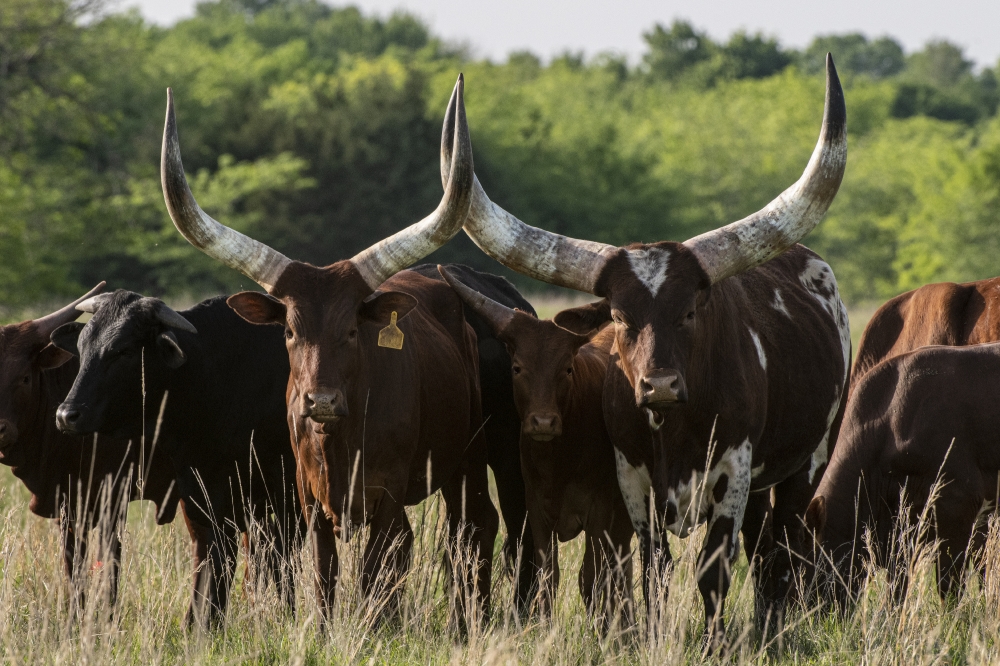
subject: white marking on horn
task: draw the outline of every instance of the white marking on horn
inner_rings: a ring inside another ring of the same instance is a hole
[[[755,346],[761,366],[766,372],[767,366],[767,359],[760,340],[756,332],[748,327],[748,330]]]
[[[669,262],[669,251],[656,247],[625,251],[635,277],[649,290],[654,299],[666,278],[666,274]]]

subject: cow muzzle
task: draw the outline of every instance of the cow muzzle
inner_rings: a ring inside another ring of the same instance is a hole
[[[306,393],[302,400],[302,415],[310,418],[319,423],[329,423],[350,415],[344,394],[340,389],[331,391],[316,391]]]
[[[82,410],[73,404],[64,402],[58,408],[56,412],[56,424],[58,429],[64,433],[69,434],[84,434],[80,431],[82,415]]]
[[[530,437],[536,441],[547,442],[562,435],[562,426],[560,414],[555,413],[532,413],[524,421],[522,425],[522,433]]]
[[[655,410],[674,404],[687,402],[687,390],[682,374],[675,370],[654,370],[639,379],[636,389],[637,406]]]

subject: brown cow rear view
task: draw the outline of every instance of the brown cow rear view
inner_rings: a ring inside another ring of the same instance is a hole
[[[603,384],[615,330],[607,326],[592,336],[574,333],[550,321],[541,321],[526,313],[511,309],[465,286],[445,268],[438,269],[467,305],[484,318],[507,346],[512,358],[514,398],[522,422],[520,447],[529,520],[536,548],[533,557],[542,586],[538,601],[541,612],[548,616],[559,580],[558,545],[586,532],[586,549],[579,577],[580,591],[589,611],[597,615],[606,630],[613,621],[618,608],[622,608],[626,625],[632,623],[630,548],[634,531],[619,488],[613,448],[604,423],[602,407]],[[610,310],[605,307],[595,323],[582,327],[590,331],[610,322]],[[591,306],[559,314],[581,320],[592,314]]]
[[[941,487],[929,515],[932,523],[929,537],[939,539],[938,559],[939,591],[943,597],[954,590],[963,572],[970,542],[974,553],[982,548],[988,516],[996,511],[1000,454],[996,433],[1000,432],[1000,415],[993,399],[1000,379],[1000,343],[968,347],[929,346],[885,360],[861,378],[850,400],[837,447],[806,515],[807,522],[838,568],[839,593],[856,592],[864,576],[864,530],[871,530],[876,564],[888,568],[898,593],[905,590],[906,567],[892,566],[891,556],[899,542],[897,530],[908,519],[912,526],[926,506],[933,485],[940,475]],[[907,517],[899,497],[904,487],[910,510]]]
[[[851,394],[859,380],[882,360],[929,345],[960,346],[1000,341],[1000,277],[962,284],[950,283],[929,284],[891,299],[881,306],[872,317],[861,337],[851,377]]]

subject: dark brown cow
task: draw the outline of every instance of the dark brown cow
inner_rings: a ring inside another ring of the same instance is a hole
[[[900,295],[886,302],[873,315],[861,337],[851,375],[851,387],[855,386],[865,374],[884,359],[930,345],[960,346],[1000,341],[1000,277],[962,284],[950,283],[930,284]]]
[[[109,437],[63,435],[56,427],[55,412],[72,385],[80,366],[76,358],[50,344],[49,335],[58,327],[82,315],[75,306],[103,290],[103,282],[78,300],[45,317],[0,328],[0,462],[12,467],[12,471],[32,493],[29,509],[38,516],[59,520],[62,536],[64,566],[79,600],[83,601],[79,578],[94,553],[109,569],[109,595],[113,603],[117,595],[121,521],[125,518],[122,502],[146,498],[157,503],[157,524],[171,523],[177,509],[177,494],[171,492],[173,477],[171,466],[155,454],[151,441],[143,445]],[[89,531],[99,527],[99,549],[89,549]]]
[[[965,567],[968,546],[977,554],[985,542],[987,518],[997,510],[1000,447],[997,443],[1000,420],[995,404],[996,389],[1000,380],[1000,343],[961,348],[932,346],[890,358],[871,369],[853,389],[839,441],[807,514],[807,522],[839,571],[837,592],[856,592],[864,577],[863,559],[867,550],[861,537],[866,529],[872,532],[876,564],[889,566],[891,556],[900,554],[900,527],[916,525],[940,473],[941,485],[931,510],[928,537],[940,539],[938,554],[938,585],[942,597],[955,590]],[[889,567],[897,593],[905,591],[906,560],[902,565]],[[900,499],[905,486],[908,513]]]
[[[850,342],[847,318],[831,268],[811,251],[795,244],[821,220],[838,190],[847,160],[846,109],[836,70],[828,56],[826,109],[819,141],[803,176],[763,210],[732,224],[681,243],[634,244],[623,248],[569,238],[527,226],[491,202],[476,180],[466,231],[479,247],[504,264],[531,277],[608,298],[615,323],[617,354],[609,368],[604,395],[605,418],[616,449],[620,487],[639,535],[647,567],[654,547],[667,556],[663,528],[685,537],[696,523],[709,522],[699,564],[699,584],[713,645],[722,637],[722,609],[730,578],[728,562],[738,553],[738,533],[742,530],[748,551],[760,558],[755,569],[759,618],[781,612],[793,565],[778,540],[797,550],[804,535],[800,520],[811,498],[816,464],[836,431],[849,365]],[[649,497],[658,520],[650,526]],[[773,517],[768,494],[774,489]]]
[[[441,488],[448,509],[451,543],[470,546],[474,563],[458,586],[460,594],[473,587],[488,608],[494,540],[499,518],[489,498],[474,334],[462,317],[461,301],[445,283],[402,270],[443,244],[459,231],[468,211],[474,167],[459,78],[445,120],[442,145],[456,152],[447,191],[433,215],[347,260],[322,268],[291,260],[276,251],[216,222],[199,209],[187,185],[181,162],[172,102],[168,102],[161,171],[166,204],[177,229],[194,245],[264,286],[268,293],[246,292],[230,297],[230,306],[251,323],[284,325],[291,368],[286,397],[302,503],[315,545],[319,602],[325,610],[332,606],[339,566],[335,536],[349,537],[354,527],[371,524],[371,534],[365,550],[361,580],[363,591],[397,590],[396,575],[407,567],[413,534],[404,510]],[[401,348],[380,346],[381,330],[397,324],[402,333]]]
[[[468,306],[486,320],[511,354],[514,397],[522,422],[520,447],[529,519],[535,543],[534,560],[543,583],[538,606],[547,616],[559,582],[558,543],[575,538],[582,530],[586,535],[585,555],[579,574],[579,589],[589,611],[596,613],[607,628],[624,600],[625,621],[631,624],[631,540],[634,532],[615,474],[614,451],[604,423],[602,408],[602,391],[614,330],[607,326],[591,335],[580,335],[520,311],[506,307],[462,284],[448,269],[438,269]],[[576,309],[560,313],[565,319],[576,314]]]

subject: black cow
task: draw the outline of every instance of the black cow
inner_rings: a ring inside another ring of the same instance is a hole
[[[57,412],[58,425],[65,433],[98,433],[156,441],[173,466],[190,533],[196,541],[194,591],[187,622],[204,619],[218,620],[225,611],[238,547],[238,534],[259,525],[274,541],[262,558],[289,605],[294,601],[289,556],[301,527],[295,487],[295,467],[285,416],[285,390],[289,369],[281,328],[250,325],[231,311],[223,297],[213,298],[179,314],[157,299],[122,290],[92,298],[77,307],[95,313],[90,322],[65,324],[52,334],[54,344],[81,357],[81,369],[69,393]]]
[[[38,516],[58,520],[61,528],[64,564],[78,601],[84,601],[80,577],[95,554],[109,571],[109,595],[112,602],[116,600],[121,546],[119,532],[125,514],[123,502],[145,498],[157,503],[156,522],[161,525],[173,521],[179,496],[172,492],[173,468],[161,453],[156,456],[151,443],[104,437],[66,435],[56,430],[55,411],[67,394],[77,374],[79,363],[72,355],[50,344],[50,333],[83,314],[74,307],[104,289],[103,282],[81,298],[58,311],[38,319],[0,327],[0,459],[31,492],[29,509]],[[98,528],[98,548],[91,541],[89,531]]]

